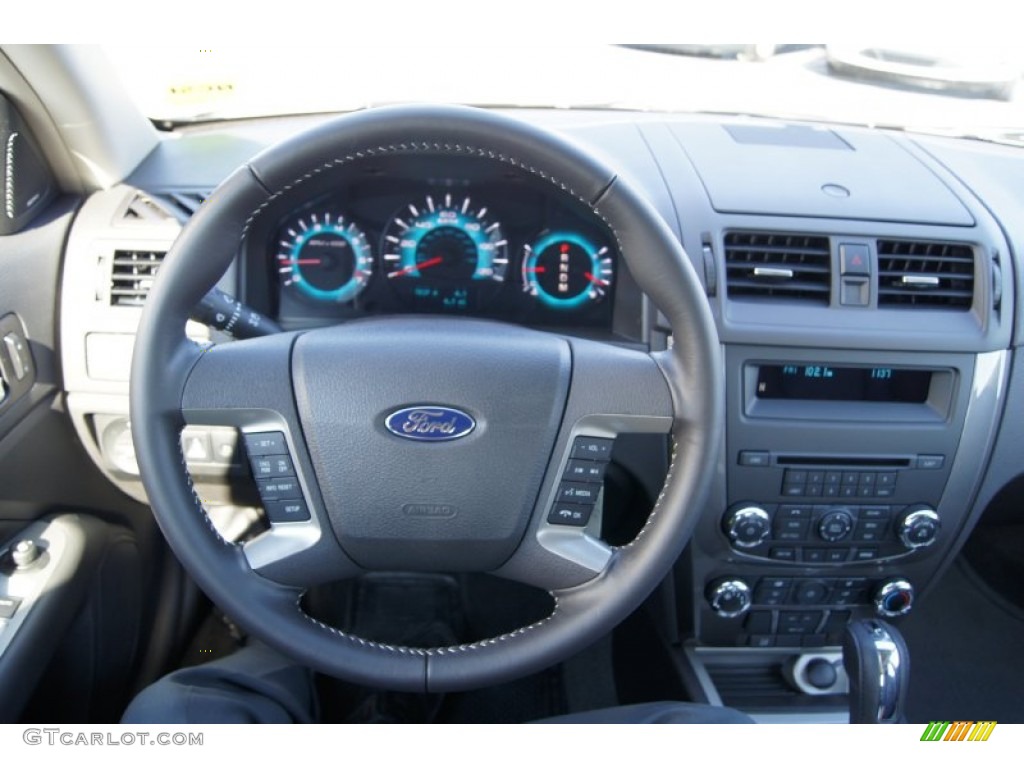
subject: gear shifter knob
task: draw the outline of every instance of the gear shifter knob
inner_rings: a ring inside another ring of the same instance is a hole
[[[842,645],[843,662],[849,681],[850,722],[855,724],[872,723],[892,724],[905,722],[903,709],[909,680],[909,653],[902,635],[892,626],[880,620],[871,619],[852,622],[847,626]]]

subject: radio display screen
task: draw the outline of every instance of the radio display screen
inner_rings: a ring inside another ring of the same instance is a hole
[[[819,364],[802,364],[792,363],[779,365],[759,365],[755,396],[768,400],[798,400],[912,403],[924,403],[928,398],[933,371],[880,367],[836,367]]]

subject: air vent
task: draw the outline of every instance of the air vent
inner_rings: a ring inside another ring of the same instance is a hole
[[[110,283],[110,306],[142,306],[166,254],[162,251],[132,250],[115,250],[113,258]]]
[[[192,216],[205,201],[207,194],[203,192],[191,191],[173,191],[161,193],[151,194],[136,192],[129,200],[121,216],[122,221],[133,223],[154,224],[169,221],[175,221],[183,224]]]
[[[807,301],[825,305],[829,303],[831,284],[831,266],[830,243],[827,237],[802,234],[734,231],[725,234],[725,257],[727,272],[727,293],[732,297]]]
[[[972,307],[974,286],[974,252],[971,246],[962,243],[892,240],[877,240],[879,290],[878,307],[917,307],[965,311]]]

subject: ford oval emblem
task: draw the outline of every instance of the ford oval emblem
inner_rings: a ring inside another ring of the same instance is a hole
[[[405,408],[392,413],[385,419],[385,427],[393,434],[402,438],[420,441],[449,441],[464,437],[474,430],[476,422],[470,415],[460,410],[447,407],[430,405]]]

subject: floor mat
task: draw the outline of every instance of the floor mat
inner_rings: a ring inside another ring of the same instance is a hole
[[[1024,614],[992,592],[961,558],[947,573],[900,627],[909,645],[911,662],[911,677],[907,708],[910,722],[924,723],[934,720],[994,720],[999,722],[1024,723],[1024,698],[1020,695],[1022,652],[1024,645]]]

